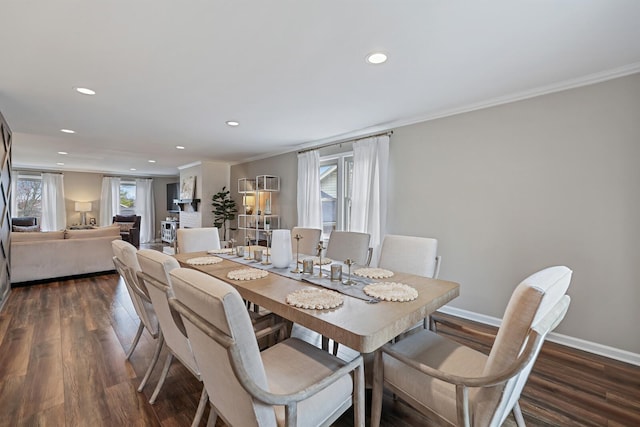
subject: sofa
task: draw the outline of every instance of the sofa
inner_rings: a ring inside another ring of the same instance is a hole
[[[44,232],[11,232],[11,284],[26,282],[66,277],[70,276],[111,271],[115,269],[112,259],[113,255],[111,244],[113,240],[120,239],[120,226],[109,226],[86,230],[71,230]]]

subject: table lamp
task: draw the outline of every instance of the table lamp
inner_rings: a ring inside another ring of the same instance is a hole
[[[86,225],[86,212],[88,212],[92,210],[92,206],[91,202],[75,202],[75,211],[80,212],[81,214],[81,225]]]

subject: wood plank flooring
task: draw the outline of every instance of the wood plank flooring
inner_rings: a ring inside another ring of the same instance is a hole
[[[137,318],[124,284],[115,273],[13,289],[4,309],[0,314],[0,426],[189,426],[196,409],[202,386],[179,362],[174,362],[155,406],[147,403],[161,370],[159,365],[142,394],[135,391],[153,354],[154,340],[145,332],[130,361],[126,361],[125,353],[136,332]],[[640,368],[547,342],[525,390],[521,403],[528,426],[640,426]],[[494,328],[438,314],[438,331],[482,351],[488,351],[495,335]],[[428,426],[430,422],[403,403],[385,395],[383,421],[384,426]],[[348,412],[336,422],[335,426],[353,426],[352,412]],[[206,425],[208,409],[201,425]],[[505,425],[514,425],[509,419]],[[219,420],[217,426],[225,425]]]

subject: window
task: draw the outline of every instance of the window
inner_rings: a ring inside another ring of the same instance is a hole
[[[42,181],[41,176],[35,175],[19,175],[16,184],[15,204],[17,211],[12,214],[15,217],[28,217],[32,216],[38,218],[38,223],[40,223],[42,212],[41,197]]]
[[[119,193],[120,205],[119,209],[119,213],[123,215],[135,215],[136,189],[136,185],[135,181],[128,181],[122,180],[120,183]]]
[[[321,196],[323,220],[323,238],[328,238],[332,230],[348,231],[350,227],[349,221],[350,215],[353,166],[353,153],[349,152],[338,155],[330,156],[321,158],[320,167],[320,178]]]

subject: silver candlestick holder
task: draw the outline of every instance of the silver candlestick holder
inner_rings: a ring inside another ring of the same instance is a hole
[[[270,265],[271,263],[269,260],[269,254],[270,242],[271,230],[267,230],[265,231],[266,235],[267,245],[266,250],[266,254],[265,258],[262,262],[263,265]]]
[[[316,276],[320,278],[323,277],[322,262],[322,251],[325,249],[323,245],[322,241],[320,241],[317,246],[317,250],[319,261],[319,269],[318,276]]]
[[[353,285],[357,283],[353,281],[351,279],[351,266],[356,263],[351,259],[349,258],[344,261],[344,264],[348,266],[348,273],[347,280],[342,283],[345,285]]]
[[[252,259],[251,254],[251,249],[250,240],[246,235],[245,240],[245,255],[244,260],[250,260]],[[246,234],[246,229],[245,232]]]
[[[293,239],[296,239],[296,260],[295,269],[289,272],[294,273],[298,274],[302,272],[299,267],[299,240],[303,238],[300,234],[296,234]]]

